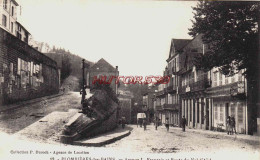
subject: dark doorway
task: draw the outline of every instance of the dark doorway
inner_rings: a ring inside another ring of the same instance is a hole
[[[193,104],[193,114],[192,112],[193,116],[193,128],[195,128],[195,116],[196,112],[195,111],[195,107],[196,99],[194,99],[193,102],[192,106]]]
[[[225,113],[225,118],[226,120],[229,115],[229,103],[226,103],[225,106],[225,111],[226,115]]]
[[[206,130],[209,130],[209,124],[210,126],[209,121],[209,107],[210,103],[209,105],[209,100],[210,99],[206,98],[206,125],[205,123],[206,127]]]

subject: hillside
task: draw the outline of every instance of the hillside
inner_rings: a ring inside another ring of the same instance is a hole
[[[79,80],[81,77],[82,71],[81,67],[83,58],[77,55],[75,55],[69,52],[70,51],[66,51],[63,49],[55,49],[48,53],[44,53],[44,54],[57,62],[59,68],[63,67],[62,66],[62,61],[64,58],[68,58],[69,60],[71,71],[71,75],[77,77]],[[91,65],[94,63],[87,60],[85,60],[86,63],[90,65]]]

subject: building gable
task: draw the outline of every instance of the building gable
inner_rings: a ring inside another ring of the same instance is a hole
[[[90,67],[90,71],[95,72],[95,71],[98,72],[115,72],[116,70],[116,68],[115,68],[105,60],[104,60],[102,57],[99,61]]]

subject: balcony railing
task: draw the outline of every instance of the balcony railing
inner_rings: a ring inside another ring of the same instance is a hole
[[[180,94],[183,94],[188,92],[192,92],[204,90],[209,87],[210,87],[210,81],[206,79],[202,79],[204,80],[200,80],[196,82],[190,83],[189,85],[183,86],[180,88]]]
[[[175,93],[177,88],[177,86],[175,85],[171,85],[167,87],[167,92],[170,93]]]
[[[207,91],[207,93],[215,97],[217,97],[221,95],[223,96],[224,95],[234,97],[241,99],[245,99],[246,98],[246,94],[245,94],[246,92],[245,83],[244,81],[241,81],[233,83],[223,85],[210,88]]]
[[[156,105],[155,109],[158,110],[162,110],[163,109],[161,105]]]
[[[178,104],[164,104],[163,107],[163,109],[175,110],[179,110],[180,105]]]
[[[164,88],[164,89],[157,92],[156,95],[157,96],[162,96],[166,94],[166,90],[165,89],[167,88]]]

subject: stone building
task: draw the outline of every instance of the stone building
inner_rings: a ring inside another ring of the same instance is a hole
[[[206,51],[203,42],[202,44],[201,35],[199,35],[192,40],[185,46],[182,49],[182,53],[180,54],[181,58],[181,70],[179,74],[181,78],[180,88],[180,92],[182,104],[182,114],[187,120],[187,126],[192,128],[203,129],[210,129],[209,122],[209,115],[210,117],[209,108],[210,103],[208,99],[205,91],[207,87],[210,87],[210,80],[207,73],[197,69],[194,64],[195,58],[198,54],[202,54]]]
[[[19,23],[17,19],[19,16],[20,15],[19,12],[21,12],[21,7],[19,7],[19,4],[14,0],[0,0],[0,28],[1,28],[13,35],[17,37],[21,40],[27,43],[29,43],[28,42],[30,35],[30,34],[21,23]]]
[[[41,53],[33,48],[29,46],[29,45],[5,30],[0,27],[0,104],[8,104],[19,101],[24,100],[31,99],[52,94],[58,93],[59,89],[59,76],[56,62]]]
[[[248,115],[247,113],[248,109],[246,99],[247,92],[246,87],[246,78],[242,75],[243,71],[242,70],[230,77],[225,76],[219,72],[218,68],[214,68],[207,72],[197,69],[195,65],[195,57],[201,54],[203,54],[210,50],[210,44],[203,44],[202,39],[202,35],[198,35],[193,40],[177,39],[173,39],[171,45],[169,57],[167,60],[168,64],[164,72],[164,76],[168,75],[172,78],[168,84],[159,84],[156,96],[156,114],[162,121],[164,124],[166,116],[169,119],[171,124],[178,125],[182,116],[184,116],[187,120],[187,126],[191,128],[209,130],[216,130],[223,131],[227,129],[226,124],[226,120],[228,116],[234,116],[236,123],[236,132],[241,133],[248,134]]]
[[[198,129],[213,130],[217,130],[222,131],[227,129],[226,124],[226,120],[228,116],[234,116],[236,121],[236,131],[239,133],[247,133],[247,129],[248,121],[246,113],[247,108],[246,99],[246,79],[242,74],[243,70],[242,70],[230,77],[225,76],[219,72],[218,68],[214,68],[208,72],[204,72],[199,70],[195,67],[195,57],[199,54],[203,54],[210,50],[210,45],[203,44],[202,39],[202,35],[198,35],[193,39],[185,46],[182,48],[183,52],[180,54],[182,63],[180,74],[181,78],[181,85],[180,92],[182,103],[182,115],[186,117],[187,121],[187,126]]]
[[[119,118],[124,117],[125,117],[126,121],[126,123],[130,124],[132,120],[132,104],[133,106],[132,101],[133,97],[134,97],[132,92],[128,91],[130,90],[122,89],[120,88],[118,91],[119,107],[120,108],[119,111]]]
[[[113,90],[117,95],[118,91],[118,86],[115,82],[116,80],[115,76],[116,78],[119,74],[118,67],[116,66],[115,68],[105,60],[102,57],[100,60],[91,66],[87,70],[86,84],[91,88],[92,88],[95,82],[100,78],[106,78],[102,80],[104,80],[107,82],[112,78],[111,84],[110,85]]]
[[[147,92],[143,94],[143,98],[142,102],[143,102],[142,108],[143,112],[145,112],[149,121],[153,121],[154,120],[154,116],[156,105],[155,106],[156,102],[156,94],[157,86],[155,85],[151,85],[153,86],[148,86],[148,88]]]
[[[170,80],[168,84],[160,84],[158,87],[158,91],[156,95],[157,99],[156,110],[157,115],[162,121],[162,123],[164,123],[166,118],[169,118],[169,121],[171,125],[176,126],[180,126],[181,110],[181,106],[180,95],[179,91],[180,77],[179,73],[181,68],[180,64],[180,56],[181,50],[184,46],[190,42],[190,40],[184,39],[172,39],[170,49],[169,56],[167,60],[167,65],[164,72],[164,76],[169,76]]]

